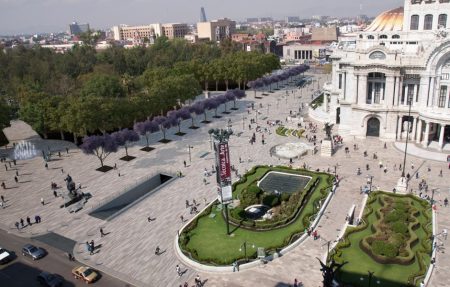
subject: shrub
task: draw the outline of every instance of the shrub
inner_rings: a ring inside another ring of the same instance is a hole
[[[389,258],[393,258],[397,256],[398,252],[398,248],[393,244],[380,240],[375,240],[372,244],[372,249],[375,254],[381,255]]]
[[[247,188],[247,192],[250,192],[255,194],[257,194],[255,195],[259,197],[262,191],[257,185],[252,185]]]
[[[272,207],[279,205],[279,200],[278,196],[271,194],[267,194],[269,195],[264,196],[262,201],[264,205],[266,205]]]
[[[404,234],[406,235],[408,232],[408,227],[404,222],[398,221],[400,222],[396,222],[391,225],[392,226],[392,230],[397,233]]]
[[[288,193],[282,193],[281,196],[281,201],[288,201],[291,195]]]
[[[245,189],[241,194],[240,197],[240,201],[243,208],[244,208],[251,205],[258,204],[259,202],[259,198],[257,193],[249,191],[249,189]]]

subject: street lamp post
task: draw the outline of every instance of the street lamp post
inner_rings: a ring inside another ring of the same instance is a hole
[[[369,185],[369,193],[371,193],[372,189],[373,177],[372,175],[368,175],[367,177],[367,181]]]
[[[405,145],[404,157],[403,161],[402,176],[404,179],[405,175],[405,171],[406,159],[408,144],[410,128],[411,106],[412,108],[412,98],[410,95],[408,98],[409,111],[408,109],[407,133]]]
[[[368,271],[368,287],[371,287],[371,284],[372,278],[374,274],[374,272]]]
[[[248,262],[247,251],[247,244],[248,244],[247,240],[245,240],[240,247],[239,251],[242,251],[240,252],[244,251],[244,257],[246,261],[247,262]],[[255,248],[255,246],[256,245],[252,244],[252,248]]]
[[[194,147],[190,145],[188,145],[189,160],[190,164],[191,162],[191,149],[195,148]]]

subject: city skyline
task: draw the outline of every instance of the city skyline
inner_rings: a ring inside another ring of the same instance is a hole
[[[156,1],[151,3],[141,0],[120,1],[116,0],[99,0],[95,1],[81,0],[43,0],[38,2],[29,0],[0,0],[0,35],[25,34],[66,31],[69,23],[76,21],[83,23],[89,23],[93,29],[105,29],[120,24],[145,24],[159,22],[163,23],[170,22],[196,23],[199,19],[200,7],[204,7],[208,20],[227,17],[237,21],[253,17],[272,17],[276,19],[281,19],[287,16],[299,16],[303,18],[314,15],[325,15],[341,17],[362,14],[374,16],[385,10],[402,5],[403,1],[399,0],[392,1],[388,0],[375,1],[361,0],[344,0],[339,2],[339,8],[332,5],[336,1],[328,0],[313,3],[304,1],[285,0],[281,1],[274,7],[273,2],[265,0],[259,1],[256,7],[251,3],[244,3],[233,0],[225,2],[217,1],[192,0],[188,3],[178,0]]]

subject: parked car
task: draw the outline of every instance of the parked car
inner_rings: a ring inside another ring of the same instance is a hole
[[[41,285],[49,287],[59,287],[63,285],[64,278],[61,276],[57,274],[53,274],[43,271],[45,272],[41,272],[37,277],[37,280]]]
[[[12,256],[10,252],[5,249],[4,249],[0,247],[0,264],[4,264],[12,260]]]
[[[28,256],[35,260],[39,259],[45,256],[46,255],[46,251],[43,249],[30,244],[26,244],[22,249],[22,255],[24,256]]]
[[[76,279],[80,279],[86,282],[86,283],[90,283],[94,282],[99,279],[99,275],[98,272],[93,269],[89,267],[84,266],[80,266],[73,269],[72,268],[72,273]]]

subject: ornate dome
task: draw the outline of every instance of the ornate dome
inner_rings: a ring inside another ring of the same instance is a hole
[[[366,32],[370,32],[393,31],[402,31],[404,11],[403,6],[398,8],[384,12],[375,18],[373,22],[365,29]]]

